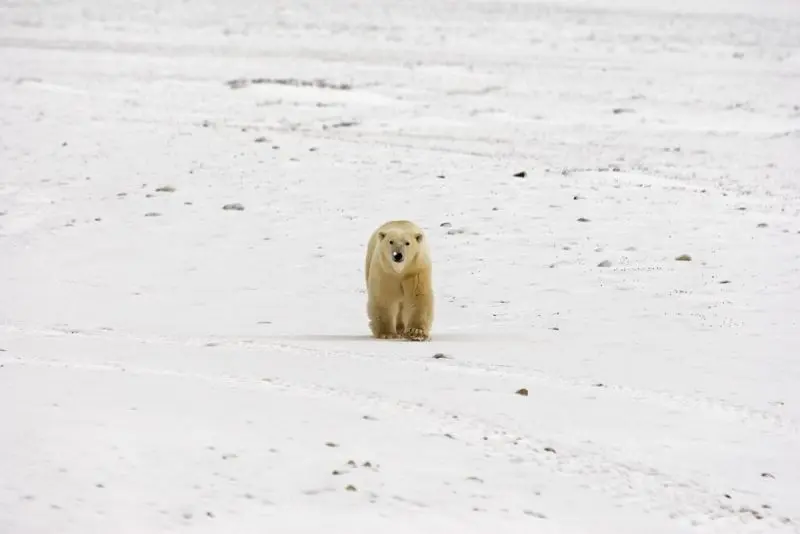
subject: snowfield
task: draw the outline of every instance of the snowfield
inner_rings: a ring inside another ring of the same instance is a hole
[[[0,534],[311,533],[520,533],[643,534],[800,532],[800,6],[796,0],[635,1],[631,0],[373,0],[325,1],[9,0],[0,5]],[[368,236],[382,221],[413,218],[430,234],[437,306],[432,342],[373,341],[367,325],[363,259]]]

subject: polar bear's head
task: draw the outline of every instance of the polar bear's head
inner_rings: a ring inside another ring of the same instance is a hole
[[[410,231],[400,228],[391,228],[378,233],[379,241],[379,248],[382,259],[390,265],[394,272],[401,274],[408,270],[410,266],[415,265],[423,258],[426,244],[424,241],[424,234],[419,231]]]

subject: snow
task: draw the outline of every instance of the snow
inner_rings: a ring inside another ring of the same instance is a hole
[[[800,532],[800,104],[800,5],[795,1],[429,0],[325,2],[32,1],[3,2],[0,17],[0,534],[216,532],[238,533],[499,532],[622,534]],[[428,230],[435,266],[436,318],[430,343],[379,341],[368,337],[362,261],[367,238],[377,224],[396,218],[411,218]],[[244,211],[221,209],[240,202]]]

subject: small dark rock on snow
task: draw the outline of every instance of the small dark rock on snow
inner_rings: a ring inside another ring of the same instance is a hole
[[[522,388],[514,392],[518,395],[524,396],[528,396],[529,392],[528,392],[527,388]]]
[[[598,267],[605,268],[605,267],[609,267],[612,265],[610,261],[608,260],[602,260],[598,265]]]
[[[548,517],[540,512],[536,512],[531,510],[525,510],[522,512],[526,515],[540,519],[545,519]]]
[[[442,353],[437,353],[433,355],[434,360],[435,359],[448,359],[450,358],[446,355]]]
[[[674,259],[677,261],[682,261],[687,262],[692,261],[692,257],[689,255],[687,254],[683,254],[678,256]]]
[[[239,89],[245,87],[249,84],[249,80],[245,79],[235,79],[227,82],[226,82],[228,86],[232,89]]]
[[[516,173],[512,176],[519,178],[525,178],[526,176],[526,171],[521,171]]]
[[[222,208],[223,210],[227,210],[242,211],[245,209],[243,205],[239,203],[231,203],[229,204],[225,204]]]
[[[323,130],[338,128],[347,128],[360,125],[360,122],[353,120],[349,121],[341,121],[328,125],[323,125]]]

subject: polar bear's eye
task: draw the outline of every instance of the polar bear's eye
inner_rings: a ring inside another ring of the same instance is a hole
[[[405,243],[405,246],[410,246],[410,244],[407,240]]]
[[[393,245],[394,243],[393,239],[392,241],[391,239],[389,242],[390,245]]]

